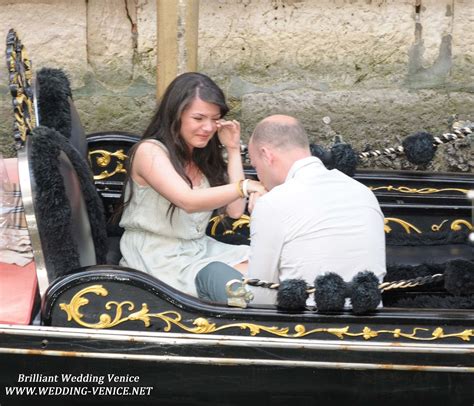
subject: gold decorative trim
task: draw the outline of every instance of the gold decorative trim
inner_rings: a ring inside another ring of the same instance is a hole
[[[384,230],[387,234],[393,231],[391,226],[388,224],[391,222],[401,225],[407,234],[411,234],[412,231],[418,234],[423,234],[422,230],[421,230],[413,224],[399,218],[387,217],[384,220]],[[244,215],[232,223],[231,229],[227,229],[222,232],[223,235],[230,234],[234,234],[237,229],[245,226],[249,227],[250,223],[250,218],[248,215]],[[449,226],[452,231],[461,231],[464,225],[469,230],[473,231],[474,229],[473,225],[469,221],[462,219],[453,220]],[[226,216],[222,214],[212,217],[208,223],[211,223],[210,236],[216,236],[217,232],[217,228],[222,221]],[[431,227],[431,231],[435,232],[439,232],[448,221],[450,220],[446,219],[439,224],[433,224]]]
[[[89,156],[91,160],[93,155],[100,155],[96,157],[96,164],[100,167],[106,167],[110,164],[112,157],[117,158],[117,163],[115,169],[111,172],[106,170],[102,171],[99,175],[94,175],[94,180],[101,180],[109,178],[119,173],[126,173],[126,169],[121,161],[125,161],[127,157],[122,148],[114,152],[112,152],[105,150],[93,150],[89,152]]]
[[[209,334],[231,329],[248,330],[251,336],[257,336],[263,332],[280,337],[289,338],[300,338],[315,334],[324,333],[333,335],[340,339],[348,337],[361,337],[368,340],[387,334],[395,338],[405,338],[418,341],[432,341],[449,338],[458,338],[464,341],[470,341],[474,334],[474,329],[467,329],[460,332],[446,334],[442,328],[438,327],[431,331],[429,328],[414,327],[411,331],[405,332],[398,328],[391,330],[374,330],[366,326],[359,332],[350,332],[350,326],[335,328],[319,328],[308,330],[301,323],[295,326],[292,332],[289,327],[267,326],[251,323],[233,323],[219,326],[202,317],[198,317],[192,321],[192,327],[183,323],[181,314],[176,311],[167,311],[159,313],[149,313],[148,306],[144,303],[139,311],[122,316],[124,306],[130,311],[134,310],[135,306],[131,301],[124,301],[120,303],[111,300],[104,305],[107,310],[116,309],[113,317],[106,313],[100,314],[98,323],[89,323],[82,320],[84,316],[80,311],[81,307],[89,303],[88,299],[83,296],[89,293],[94,293],[100,296],[108,296],[108,291],[101,285],[93,285],[83,289],[76,293],[68,304],[64,303],[59,304],[60,308],[67,313],[68,321],[74,320],[80,326],[97,329],[104,329],[113,327],[128,321],[142,321],[146,327],[150,327],[150,319],[154,318],[162,321],[166,324],[162,331],[170,332],[173,326],[192,334]],[[424,336],[419,335],[419,332],[425,332]]]
[[[438,225],[435,224],[431,226],[431,230],[434,232],[436,232],[440,231],[444,224],[448,222],[449,220],[446,219],[444,220]]]
[[[462,219],[455,219],[457,220],[452,221],[449,227],[452,231],[458,231],[462,230],[462,226],[465,226],[468,230],[472,231],[474,230],[473,223],[472,225],[469,221]],[[448,223],[450,221],[446,219],[445,219],[438,225],[435,224],[431,226],[431,230],[435,232],[436,232],[440,231],[444,224]]]
[[[451,230],[455,231],[459,231],[462,229],[461,225],[467,226],[468,230],[473,231],[474,229],[473,225],[467,221],[465,220],[459,219],[454,221],[453,221],[450,226]]]
[[[238,219],[233,222],[230,229],[224,230],[222,234],[225,235],[230,234],[234,234],[237,229],[245,226],[248,227],[250,226],[250,216],[244,214]],[[226,218],[226,215],[221,214],[213,217],[210,219],[209,223],[213,223],[212,224],[210,231],[211,236],[216,236],[217,232],[217,228],[220,223]]]
[[[410,188],[405,186],[394,187],[396,186],[388,185],[390,186],[373,187],[369,187],[370,190],[375,191],[381,190],[394,191],[403,193],[422,194],[431,194],[444,192],[451,191],[459,192],[464,194],[468,194],[468,189],[452,188],[445,188],[441,189],[431,188],[422,188],[418,189],[414,188]]]
[[[209,223],[213,223],[212,224],[210,231],[211,236],[216,236],[217,231],[217,227],[222,221],[225,217],[226,216],[222,214],[212,217],[209,221]]]
[[[14,129],[15,147],[18,149],[23,146],[28,136],[36,125],[36,121],[32,83],[32,65],[24,47],[14,30],[10,29],[7,36],[7,47],[6,51],[7,65],[9,73],[9,89],[13,99],[14,117]]]
[[[393,222],[399,224],[403,227],[407,234],[410,234],[413,229],[416,233],[421,234],[422,232],[416,227],[412,224],[398,218],[386,217],[384,220],[384,231],[389,234],[392,230],[392,229],[388,224],[389,222]]]

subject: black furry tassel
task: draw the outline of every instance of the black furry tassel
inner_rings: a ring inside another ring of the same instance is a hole
[[[340,142],[334,144],[329,151],[317,144],[310,144],[310,150],[312,155],[320,159],[328,169],[336,169],[352,177],[354,175],[358,161],[357,155],[350,144]]]
[[[299,310],[304,309],[309,295],[307,292],[308,287],[307,282],[302,279],[289,279],[281,282],[277,293],[277,304],[278,308],[289,310]]]
[[[418,132],[414,134],[406,137],[403,141],[402,145],[404,149],[405,154],[408,161],[416,165],[425,165],[429,163],[434,158],[436,150],[434,143],[434,136],[426,132]]]
[[[351,301],[353,312],[356,314],[364,314],[375,310],[381,301],[381,292],[379,288],[379,280],[372,272],[364,271],[355,275],[350,284],[349,295]]]
[[[347,288],[345,281],[343,280],[341,276],[335,273],[328,273],[316,277],[314,284],[315,286],[315,293],[314,295],[317,308],[319,312],[323,313],[325,312],[342,311],[344,307]]]

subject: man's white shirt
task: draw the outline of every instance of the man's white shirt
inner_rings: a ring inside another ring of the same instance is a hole
[[[258,200],[252,213],[250,227],[251,245],[248,277],[278,283],[287,279],[302,278],[312,285],[316,276],[328,272],[338,273],[346,281],[350,281],[357,272],[367,270],[372,271],[381,281],[385,273],[385,251],[384,218],[377,200],[371,191],[365,186],[337,170],[327,170],[317,157],[307,157],[294,163],[290,170],[284,183],[274,188]],[[250,287],[255,297],[252,303],[259,304],[274,304],[276,300],[276,291],[264,288]],[[315,303],[309,300],[308,304]]]

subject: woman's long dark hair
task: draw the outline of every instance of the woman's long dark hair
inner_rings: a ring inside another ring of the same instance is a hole
[[[219,106],[221,118],[225,116],[229,109],[225,101],[225,97],[222,91],[213,80],[206,75],[194,72],[189,72],[181,75],[174,79],[167,88],[159,104],[158,108],[149,125],[142,136],[142,140],[151,139],[157,139],[168,148],[170,160],[177,173],[192,187],[192,182],[185,172],[186,163],[194,162],[208,180],[211,186],[223,185],[227,182],[226,166],[222,154],[218,137],[214,135],[204,148],[194,148],[192,154],[180,133],[182,113],[187,109],[196,97],[206,102]],[[133,185],[130,178],[135,153],[141,141],[130,150],[127,166],[127,173],[123,188],[123,193],[116,211],[113,216],[113,221],[117,221],[132,198],[133,192]],[[171,202],[168,211],[171,220],[176,206]],[[125,187],[129,185],[130,192],[126,202],[124,197]]]

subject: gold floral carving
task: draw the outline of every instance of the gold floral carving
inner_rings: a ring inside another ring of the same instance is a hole
[[[469,193],[467,189],[453,188],[445,188],[441,189],[429,188],[422,188],[418,189],[414,188],[410,188],[405,186],[394,187],[396,186],[388,185],[390,186],[372,187],[368,187],[373,191],[383,190],[400,192],[402,193],[425,194],[431,194],[451,191],[458,192],[465,194]]]
[[[122,148],[114,152],[112,152],[105,150],[93,150],[88,153],[92,160],[92,155],[100,155],[96,157],[96,162],[99,167],[106,167],[110,164],[112,157],[117,158],[117,163],[115,169],[111,172],[106,170],[102,171],[99,175],[94,175],[94,180],[101,180],[109,178],[119,173],[126,173],[126,169],[121,161],[125,161],[127,157]]]
[[[89,328],[102,329],[110,328],[129,321],[142,321],[146,327],[150,327],[150,319],[158,319],[165,323],[163,331],[168,332],[174,327],[186,332],[196,334],[210,334],[232,329],[248,330],[250,336],[256,336],[262,333],[266,333],[276,336],[287,338],[300,338],[322,333],[330,334],[340,339],[344,339],[348,337],[361,337],[367,341],[385,335],[389,335],[393,338],[403,338],[420,341],[431,341],[450,338],[456,338],[469,342],[474,335],[474,329],[468,329],[455,333],[445,333],[442,327],[438,327],[433,330],[426,328],[416,327],[409,331],[403,331],[399,328],[391,330],[374,330],[367,326],[358,332],[351,331],[349,326],[337,328],[318,328],[307,330],[305,326],[301,324],[294,326],[293,330],[289,327],[268,326],[245,322],[225,324],[220,326],[203,317],[199,317],[193,320],[191,325],[184,323],[181,314],[172,310],[159,313],[150,313],[147,304],[143,303],[139,311],[124,315],[123,309],[127,307],[130,312],[134,310],[135,306],[131,301],[120,302],[112,301],[107,302],[105,306],[106,310],[115,310],[115,315],[112,316],[106,313],[100,314],[98,322],[92,323],[83,321],[84,314],[79,309],[88,304],[89,300],[84,295],[91,293],[104,297],[108,295],[108,291],[101,285],[92,285],[81,290],[73,296],[69,303],[60,303],[60,308],[67,313],[68,321],[74,321],[81,326]]]

